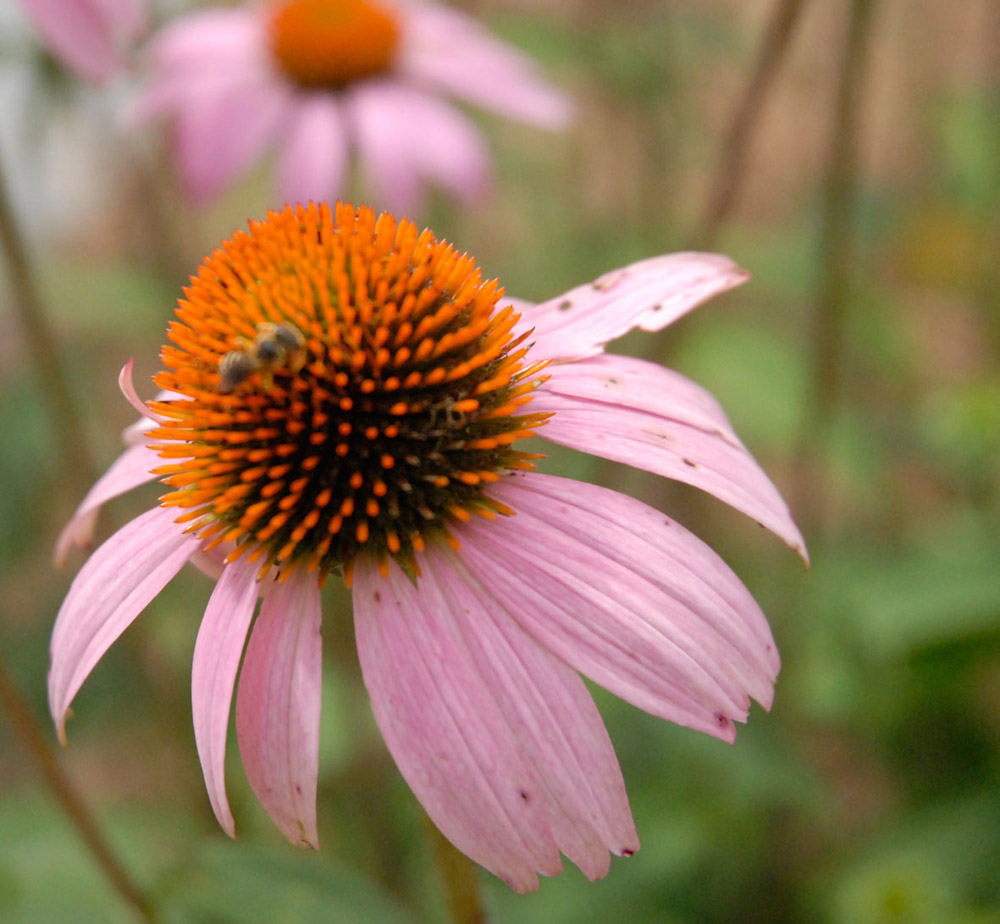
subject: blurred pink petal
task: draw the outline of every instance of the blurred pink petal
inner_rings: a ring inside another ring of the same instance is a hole
[[[340,106],[337,102],[319,93],[302,100],[295,109],[281,156],[278,183],[280,199],[289,203],[319,201],[327,197],[331,190],[341,188],[348,158],[346,131]]]
[[[414,3],[407,21],[411,41],[403,46],[399,70],[418,85],[483,107],[516,120],[550,129],[564,129],[572,117],[572,107],[567,96],[542,78],[534,61],[515,48],[493,37],[474,20],[456,11],[442,7]]]
[[[235,837],[235,825],[226,794],[225,777],[226,745],[232,696],[238,669],[258,596],[257,567],[241,559],[223,568],[204,613],[195,646],[192,665],[192,715],[197,748],[211,805],[220,825],[230,837]]]
[[[245,8],[198,10],[168,21],[160,30],[150,44],[148,52],[152,65],[178,74],[201,68],[207,72],[215,70],[220,62],[224,63],[226,71],[241,70],[245,66],[266,60],[266,46],[259,15],[255,15]]]
[[[241,673],[236,710],[236,725],[242,761],[252,788],[269,815],[292,843],[319,848],[316,814],[320,713],[322,684],[321,599],[315,576],[303,572],[276,586],[263,599],[260,613],[252,631]]]
[[[540,434],[553,442],[641,468],[701,488],[757,520],[806,559],[805,544],[782,497],[735,434],[721,409],[707,392],[672,370],[638,359],[605,354],[548,369],[549,379],[537,390],[531,409],[554,413]]]
[[[552,876],[560,867],[560,849],[593,880],[607,874],[610,850],[619,855],[634,852],[638,845],[617,761],[594,702],[577,674],[526,636],[503,605],[462,568],[461,558],[449,551],[429,550],[423,558],[419,591],[395,566],[385,581],[374,567],[359,563],[354,585],[355,619],[359,656],[377,720],[399,768],[436,824],[458,847],[521,892],[537,888],[537,871]]]
[[[508,478],[493,493],[516,510],[517,515],[493,522],[472,521],[457,532],[466,566],[495,595],[503,595],[518,621],[537,641],[590,679],[646,711],[729,741],[735,739],[734,721],[745,721],[751,696],[768,707],[779,660],[765,619],[747,590],[711,549],[668,517],[634,499],[605,488],[534,473]]]
[[[89,673],[111,645],[172,578],[196,550],[198,543],[173,522],[178,514],[169,508],[156,507],[129,522],[97,549],[77,574],[57,615],[50,647],[49,703],[61,740],[65,740],[65,722],[72,700]]]
[[[219,193],[252,164],[254,160],[277,135],[287,111],[288,101],[287,94],[263,81],[255,85],[236,84],[217,86],[203,85],[197,99],[190,100],[178,117],[175,128],[177,156],[182,178],[191,197],[196,201],[204,201]]]
[[[604,345],[637,327],[645,331],[661,330],[710,298],[747,281],[750,275],[726,257],[705,253],[678,253],[647,259],[607,273],[595,280],[528,309],[525,302],[516,302],[523,311],[519,327],[524,330],[534,328],[532,358],[572,359],[583,358],[600,352]]]
[[[56,565],[62,567],[71,548],[87,548],[91,545],[100,508],[109,500],[127,492],[133,488],[156,478],[150,470],[161,464],[159,458],[144,445],[134,445],[124,451],[105,473],[94,484],[58,537],[54,556]]]
[[[489,172],[489,158],[478,130],[454,110],[426,95],[389,81],[370,81],[351,92],[348,101],[348,110],[362,156],[378,200],[397,213],[414,214],[422,207],[424,183],[429,179],[464,201],[480,197],[486,189]]]
[[[20,0],[21,5],[36,24],[53,53],[80,76],[90,81],[101,82],[113,76],[124,65],[123,46],[138,35],[146,23],[144,0]]]

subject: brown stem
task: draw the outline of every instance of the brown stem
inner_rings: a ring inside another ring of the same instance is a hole
[[[434,859],[439,871],[448,906],[452,924],[486,924],[488,919],[481,899],[479,867],[450,843],[426,815],[424,820],[432,846]]]
[[[91,462],[79,413],[72,395],[63,375],[55,338],[45,316],[28,255],[7,192],[6,179],[0,162],[0,245],[7,263],[13,306],[18,318],[57,432],[58,455],[64,462],[63,482],[81,493],[94,481],[94,468]]]
[[[24,700],[7,670],[2,655],[0,655],[0,701],[10,720],[13,730],[57,801],[114,890],[136,911],[138,919],[148,924],[156,924],[158,918],[148,900],[134,884],[101,834],[91,815],[72,785],[55,756],[46,736],[40,731],[35,716]]]
[[[790,45],[790,41],[804,5],[804,0],[777,0],[760,48],[754,70],[737,105],[723,143],[719,166],[712,181],[705,214],[694,236],[694,246],[699,249],[711,248],[737,200],[746,171],[745,166],[753,135],[766,100]]]
[[[799,488],[808,492],[809,496],[801,498],[803,514],[820,517],[823,509],[820,488],[825,479],[814,467],[813,461],[824,453],[841,389],[845,353],[845,329],[852,286],[852,269],[855,257],[855,197],[861,135],[860,126],[869,42],[877,0],[849,0],[850,13],[844,44],[824,190],[820,235],[817,293],[812,335],[812,392],[803,444],[799,454]]]

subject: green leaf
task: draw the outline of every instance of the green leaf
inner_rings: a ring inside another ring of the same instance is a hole
[[[256,845],[216,841],[203,846],[185,866],[160,887],[161,906],[167,924],[244,924],[251,921],[265,921],[269,924],[356,924],[361,921],[382,924],[412,924],[413,919],[376,885],[350,870],[338,865],[328,855],[311,853],[291,848],[269,848]]]

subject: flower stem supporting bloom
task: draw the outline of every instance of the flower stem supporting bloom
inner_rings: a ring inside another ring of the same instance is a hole
[[[55,799],[77,831],[84,844],[119,896],[136,911],[138,920],[151,924],[155,924],[159,919],[147,899],[133,882],[100,832],[93,818],[68,779],[41,731],[33,713],[24,700],[10,675],[0,653],[0,701],[10,720],[12,727]]]
[[[44,396],[49,406],[56,428],[61,449],[58,455],[64,465],[64,485],[81,494],[94,479],[95,470],[91,463],[79,414],[62,372],[54,335],[45,317],[31,265],[7,192],[6,179],[0,162],[0,243],[8,270],[13,306],[23,330],[28,349],[32,357]]]
[[[450,843],[428,817],[424,816],[425,827],[432,846],[434,862],[438,868],[452,924],[485,924],[487,917],[482,905],[479,867]]]

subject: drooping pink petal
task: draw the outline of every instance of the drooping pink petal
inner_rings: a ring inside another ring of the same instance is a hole
[[[22,6],[35,22],[53,52],[68,66],[85,79],[98,82],[111,78],[124,63],[120,43],[137,35],[146,20],[141,0],[22,0]]]
[[[280,200],[289,203],[305,203],[336,198],[341,189],[347,164],[348,150],[340,102],[324,94],[309,94],[296,103],[282,151],[279,170],[278,187]]]
[[[321,601],[316,576],[304,571],[275,586],[263,597],[260,613],[252,631],[240,677],[237,697],[236,726],[242,761],[253,790],[272,819],[291,842],[319,849],[316,810],[322,681],[321,658]]]
[[[520,121],[552,129],[564,128],[571,117],[572,108],[567,96],[542,77],[534,61],[512,46],[490,35],[473,18],[439,5],[412,3],[403,5],[405,37],[397,67],[400,74],[426,89],[445,93]]]
[[[197,748],[211,805],[219,823],[229,836],[235,838],[235,825],[226,794],[225,779],[226,744],[233,690],[245,642],[255,608],[259,587],[256,577],[259,566],[240,559],[223,568],[205,611],[195,645],[192,667],[192,717]]]
[[[71,702],[87,676],[109,647],[181,568],[197,547],[197,542],[174,522],[178,512],[171,508],[156,507],[129,522],[97,549],[77,574],[57,616],[51,642],[51,665],[49,675],[49,704],[61,739],[65,741],[65,722]]]
[[[642,360],[607,353],[584,360],[549,367],[549,379],[535,392],[530,410],[554,413],[539,434],[557,443],[647,470],[699,487],[757,520],[761,524],[775,533],[807,560],[805,543],[778,491],[734,433],[723,411],[708,393],[676,372]]]
[[[416,588],[408,582],[396,584],[395,592],[413,597],[410,607],[423,607],[424,619],[437,624],[433,630],[453,643],[455,655],[468,673],[464,682],[480,687],[482,700],[496,705],[498,711],[472,720],[477,735],[510,740],[511,751],[521,755],[536,787],[528,790],[529,778],[505,777],[503,766],[494,768],[495,785],[520,786],[519,795],[531,822],[549,831],[556,844],[591,880],[607,874],[610,851],[620,855],[636,852],[638,843],[616,757],[597,709],[578,674],[527,636],[506,610],[463,566],[460,555],[449,549],[429,549],[420,559],[422,575]],[[424,757],[406,751],[397,759],[406,777],[421,787],[426,779],[437,777],[437,786],[461,789],[467,785],[463,778],[451,778],[452,764],[422,764]],[[468,827],[470,820],[452,818],[453,800],[436,801],[433,789],[426,795],[417,787],[415,791],[441,829]],[[386,583],[369,567],[364,591],[373,599]],[[387,713],[386,722],[406,721],[406,715],[391,714],[392,705],[382,702],[376,712]],[[453,661],[443,659],[437,670],[451,673],[457,668]],[[419,736],[427,712],[418,715],[420,726],[408,732]],[[481,831],[480,841],[490,841],[490,831]],[[488,720],[494,714],[500,723],[494,726]]]
[[[647,259],[608,273],[595,280],[522,312],[518,328],[522,330],[534,329],[532,355],[534,359],[569,359],[582,358],[599,353],[605,344],[637,327],[646,331],[659,331],[708,299],[745,282],[750,275],[724,256],[705,253],[678,253]]]
[[[98,515],[101,507],[109,500],[157,477],[149,471],[158,464],[158,457],[144,445],[134,445],[124,451],[92,487],[58,537],[54,555],[56,566],[62,567],[71,548],[87,548],[91,545]]]
[[[359,559],[355,564],[353,592],[355,628],[359,658],[377,722],[401,773],[438,827],[456,846],[520,892],[537,889],[537,872],[552,876],[561,869],[558,847],[548,826],[541,800],[545,790],[493,694],[499,691],[483,677],[458,624],[464,618],[475,619],[478,613],[453,613],[437,582],[422,579],[418,591],[394,563],[387,578],[380,577],[377,564]],[[484,627],[486,638],[498,636]]]
[[[516,515],[488,522],[473,521],[455,528],[464,561],[485,587],[504,601],[523,627],[544,646],[592,680],[648,712],[730,741],[736,736],[732,720],[745,721],[751,696],[768,708],[780,660],[765,618],[747,590],[714,552],[670,518],[634,499],[602,487],[535,473],[512,475],[491,489],[491,494],[514,509]]]

